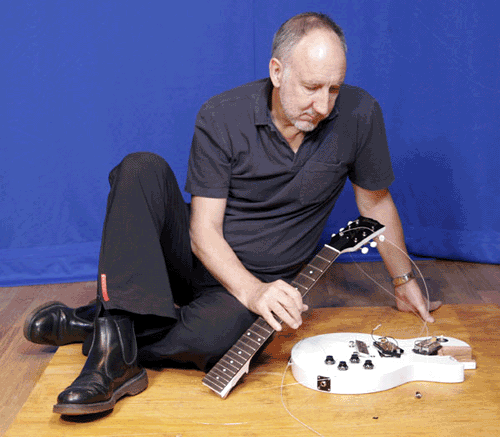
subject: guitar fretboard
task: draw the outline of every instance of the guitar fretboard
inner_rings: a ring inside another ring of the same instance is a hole
[[[238,381],[243,374],[247,372],[250,360],[272,335],[276,331],[261,317],[259,317],[251,326],[206,375],[202,380],[203,384],[210,388],[224,398]],[[291,283],[295,287],[296,287],[303,297],[308,293],[340,254],[342,253],[326,244],[311,261],[299,273]]]

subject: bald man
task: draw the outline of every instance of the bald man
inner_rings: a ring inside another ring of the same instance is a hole
[[[204,104],[197,115],[188,168],[186,189],[192,196],[191,206],[185,204],[170,166],[156,154],[144,153],[129,154],[110,174],[110,191],[100,253],[97,303],[73,310],[60,303],[50,303],[34,311],[26,320],[25,335],[32,342],[57,345],[83,341],[87,361],[74,383],[60,394],[54,409],[55,413],[79,415],[103,412],[112,409],[121,396],[140,394],[147,386],[147,376],[142,364],[195,366],[203,370],[209,370],[260,315],[277,331],[283,329],[277,317],[294,330],[302,324],[301,313],[307,309],[299,292],[289,283],[314,255],[326,221],[348,177],[352,184],[360,213],[387,225],[385,235],[405,252],[402,227],[388,188],[394,180],[380,106],[367,92],[344,83],[346,71],[346,45],[342,30],[327,15],[305,12],[285,22],[275,35],[268,77],[217,95]],[[441,302],[427,303],[413,277],[409,260],[390,244],[379,243],[379,250],[394,281],[398,309],[417,312],[425,321],[434,321],[429,312],[437,308]]]

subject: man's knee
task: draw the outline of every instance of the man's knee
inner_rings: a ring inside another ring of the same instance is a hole
[[[136,152],[126,155],[120,163],[111,172],[109,176],[110,182],[112,184],[118,174],[128,182],[132,183],[134,181],[152,177],[153,175],[157,175],[162,179],[174,176],[173,175],[173,171],[165,159],[157,154],[150,152]]]

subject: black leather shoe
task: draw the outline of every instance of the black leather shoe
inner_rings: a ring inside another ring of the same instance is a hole
[[[82,343],[92,332],[96,306],[95,302],[89,304],[89,305],[75,309],[71,308],[60,302],[48,302],[37,308],[26,318],[24,326],[24,334],[25,338],[33,343],[60,346],[72,343]]]
[[[112,316],[96,318],[92,345],[86,362],[80,374],[72,384],[58,396],[57,404],[53,408],[54,413],[69,415],[80,415],[100,413],[112,409],[119,399],[127,395],[137,395],[148,387],[147,371],[137,364],[137,347],[133,323],[128,317]]]

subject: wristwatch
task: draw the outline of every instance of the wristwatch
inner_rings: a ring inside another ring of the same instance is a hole
[[[392,279],[392,283],[394,287],[397,287],[405,284],[411,280],[416,278],[412,270],[411,272],[405,274],[401,276],[396,277]]]

